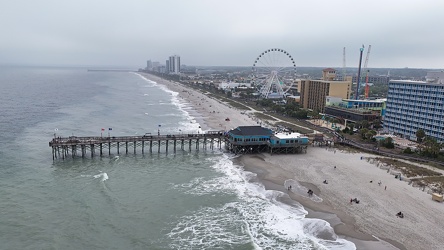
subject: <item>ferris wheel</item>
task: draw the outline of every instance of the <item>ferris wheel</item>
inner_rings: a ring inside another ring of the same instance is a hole
[[[257,90],[262,98],[271,98],[280,99],[285,97],[295,81],[296,73],[296,66],[294,60],[290,54],[282,49],[274,48],[263,51],[256,59],[252,68],[252,81]]]

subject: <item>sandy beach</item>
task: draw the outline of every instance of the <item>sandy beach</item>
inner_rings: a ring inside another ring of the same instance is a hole
[[[375,157],[369,154],[343,152],[334,148],[322,148],[309,146],[306,154],[284,155],[270,155],[265,153],[258,155],[243,155],[235,161],[246,170],[257,174],[257,179],[268,189],[278,190],[288,193],[287,197],[297,201],[303,205],[309,213],[308,216],[324,219],[332,225],[339,236],[354,242],[358,249],[410,249],[414,250],[427,249],[443,249],[444,239],[444,221],[441,217],[444,212],[444,204],[432,201],[431,196],[425,192],[408,184],[408,182],[397,179],[385,169],[379,168],[375,162],[367,161],[366,157]],[[167,81],[155,76],[143,74],[149,79],[165,85],[170,89],[179,93],[179,98],[183,98],[193,106],[196,113],[192,114],[201,125],[203,130],[228,130],[237,126],[258,125],[257,119],[251,118],[245,113],[230,107],[195,90],[187,88],[178,83]],[[314,190],[314,195],[310,197],[305,192],[309,189]],[[399,218],[395,215],[401,210],[405,218]],[[349,201],[353,198],[358,198],[359,204]],[[288,185],[292,185],[292,190],[287,189]],[[328,180],[328,184],[323,184],[324,180]],[[228,117],[231,121],[224,121]]]
[[[241,111],[231,107],[223,103],[216,99],[210,98],[206,95],[200,92],[190,88],[188,88],[176,82],[169,81],[153,75],[145,74],[141,74],[150,79],[166,86],[171,90],[179,93],[179,98],[184,99],[193,106],[193,109],[189,111],[200,125],[203,131],[214,130],[229,130],[238,126],[245,126],[258,125],[257,119],[253,119],[246,114],[241,114]],[[229,117],[229,121],[225,120]]]

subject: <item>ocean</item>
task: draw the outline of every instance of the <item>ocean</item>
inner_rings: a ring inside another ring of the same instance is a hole
[[[282,192],[265,190],[261,184],[253,181],[255,175],[232,163],[233,156],[220,150],[179,151],[175,153],[115,154],[99,157],[73,158],[53,160],[48,142],[55,136],[121,136],[126,135],[196,133],[199,129],[198,116],[186,101],[178,98],[178,94],[134,72],[89,72],[83,68],[0,67],[0,249],[355,249],[355,245],[349,241],[336,237],[328,222],[319,219],[305,218],[307,211],[297,203],[290,204],[281,202]],[[333,239],[321,239],[324,234],[334,235]]]

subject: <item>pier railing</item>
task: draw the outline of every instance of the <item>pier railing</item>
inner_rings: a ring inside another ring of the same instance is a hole
[[[107,150],[108,156],[115,152],[120,155],[122,147],[127,155],[131,147],[135,155],[139,150],[143,155],[147,148],[151,154],[155,148],[158,153],[163,152],[167,153],[171,147],[175,153],[177,149],[184,150],[190,150],[208,149],[221,148],[225,138],[224,131],[211,131],[201,134],[178,134],[154,135],[148,134],[140,136],[109,136],[111,137],[86,136],[55,137],[48,144],[52,149],[53,159],[80,156],[85,157],[89,152],[92,158],[98,153],[102,156]]]

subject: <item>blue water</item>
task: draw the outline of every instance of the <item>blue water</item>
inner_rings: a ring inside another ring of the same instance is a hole
[[[232,163],[231,156],[219,150],[181,152],[165,154],[123,154],[83,159],[79,158],[53,161],[48,143],[54,136],[99,136],[103,133],[113,135],[140,135],[159,131],[164,134],[195,132],[199,126],[190,114],[191,107],[166,88],[135,73],[125,72],[90,72],[81,68],[34,68],[2,67],[0,71],[0,199],[0,249],[354,249],[354,244],[343,240],[323,240],[316,237],[321,231],[331,232],[331,227],[325,221],[314,219],[305,219],[306,211],[297,204],[284,204],[278,201],[283,194],[276,191],[265,191],[262,185],[249,181],[253,176]]]

